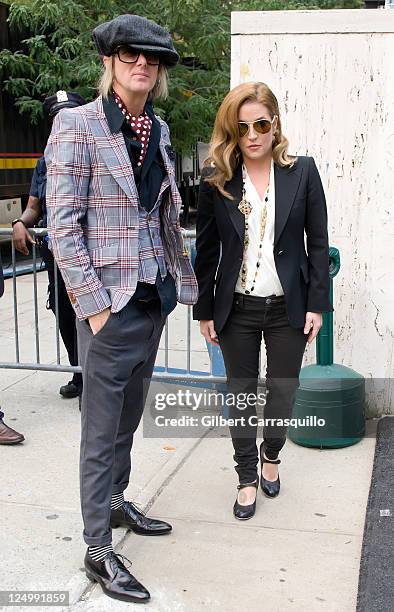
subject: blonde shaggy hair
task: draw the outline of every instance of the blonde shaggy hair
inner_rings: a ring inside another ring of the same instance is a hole
[[[261,103],[268,108],[271,118],[277,115],[277,127],[274,133],[272,148],[272,156],[275,163],[282,167],[293,166],[298,158],[287,153],[289,142],[282,132],[278,101],[273,93],[265,83],[257,82],[248,82],[240,85],[231,90],[224,99],[217,113],[209,149],[208,157],[204,163],[204,167],[213,166],[215,170],[204,180],[217,188],[225,196],[233,199],[231,195],[225,191],[224,184],[231,179],[241,157],[241,152],[238,145],[239,135],[238,129],[239,113],[240,107],[246,102],[252,101]]]
[[[114,59],[112,56],[112,61],[105,64],[103,63],[103,70],[98,85],[98,89],[99,93],[103,98],[107,99],[112,90],[112,88],[114,77],[114,71],[113,67]],[[168,96],[168,75],[167,68],[162,64],[160,64],[158,70],[158,77],[154,86],[150,93],[153,99],[159,98],[166,99]]]

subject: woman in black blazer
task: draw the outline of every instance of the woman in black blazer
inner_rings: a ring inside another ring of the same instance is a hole
[[[329,297],[329,270],[326,202],[321,181],[313,157],[288,155],[288,140],[283,136],[277,99],[265,83],[243,83],[228,93],[218,111],[212,136],[209,155],[202,173],[198,207],[195,271],[199,286],[199,299],[193,310],[193,318],[200,321],[201,332],[208,342],[221,346],[227,374],[228,390],[234,399],[242,399],[238,407],[230,402],[230,428],[239,483],[233,511],[236,518],[247,519],[255,514],[257,488],[259,483],[257,446],[256,401],[261,341],[264,336],[267,360],[263,439],[260,449],[262,491],[271,498],[279,494],[278,454],[286,442],[286,421],[274,423],[268,419],[290,419],[306,342],[312,343],[322,324],[322,312],[333,310]]]

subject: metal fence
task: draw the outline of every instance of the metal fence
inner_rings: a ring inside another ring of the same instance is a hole
[[[20,328],[18,314],[19,307],[18,300],[18,285],[17,281],[18,273],[15,248],[13,242],[11,246],[12,254],[11,264],[12,268],[14,347],[15,356],[14,360],[3,361],[2,351],[0,349],[0,368],[7,369],[39,370],[61,372],[80,372],[82,368],[61,363],[61,341],[59,329],[59,311],[57,270],[55,261],[55,316],[56,326],[55,330],[56,356],[55,363],[44,363],[40,357],[40,343],[41,345],[37,276],[44,268],[41,264],[41,258],[39,254],[39,248],[36,244],[32,244],[32,263],[33,289],[34,323],[34,347],[35,361],[26,362],[20,359]],[[169,329],[174,323],[172,315],[167,318],[162,339],[164,343],[164,366],[155,366],[153,379],[178,383],[199,384],[203,383],[205,387],[217,383],[222,383],[226,380],[220,349],[212,344],[207,347],[210,365],[209,371],[205,372],[192,369],[191,356],[192,351],[191,342],[192,307],[187,305],[186,322],[186,347],[184,368],[174,367],[170,362],[169,335]],[[194,248],[195,230],[182,230],[185,243],[191,255]],[[47,230],[34,228],[29,230],[33,238],[43,239],[47,234]],[[12,238],[12,228],[0,228],[0,236]]]

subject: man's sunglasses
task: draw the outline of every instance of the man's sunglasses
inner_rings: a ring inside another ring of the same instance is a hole
[[[252,124],[254,131],[260,134],[264,134],[269,132],[276,115],[275,115],[271,121],[264,119],[260,119],[253,122],[247,122],[239,121],[238,124],[240,138],[246,136]]]
[[[119,45],[115,50],[113,54],[116,54],[119,60],[124,63],[136,63],[140,55],[141,51],[134,49],[126,45]],[[148,65],[159,65],[160,59],[158,55],[151,53],[142,51],[143,54],[146,59]]]

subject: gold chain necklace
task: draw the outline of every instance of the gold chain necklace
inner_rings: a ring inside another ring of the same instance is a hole
[[[245,290],[245,294],[251,294],[254,290],[256,280],[262,257],[262,249],[267,217],[267,205],[269,198],[269,184],[268,184],[264,200],[264,205],[261,212],[260,221],[260,237],[255,272],[250,290],[246,290],[247,274],[248,274],[247,263],[247,253],[249,242],[249,216],[252,211],[252,206],[246,197],[245,180],[246,182],[246,169],[243,164],[242,169],[243,183],[242,194],[242,198],[238,208],[245,217],[245,228],[244,241],[243,260],[241,270],[241,287]]]

